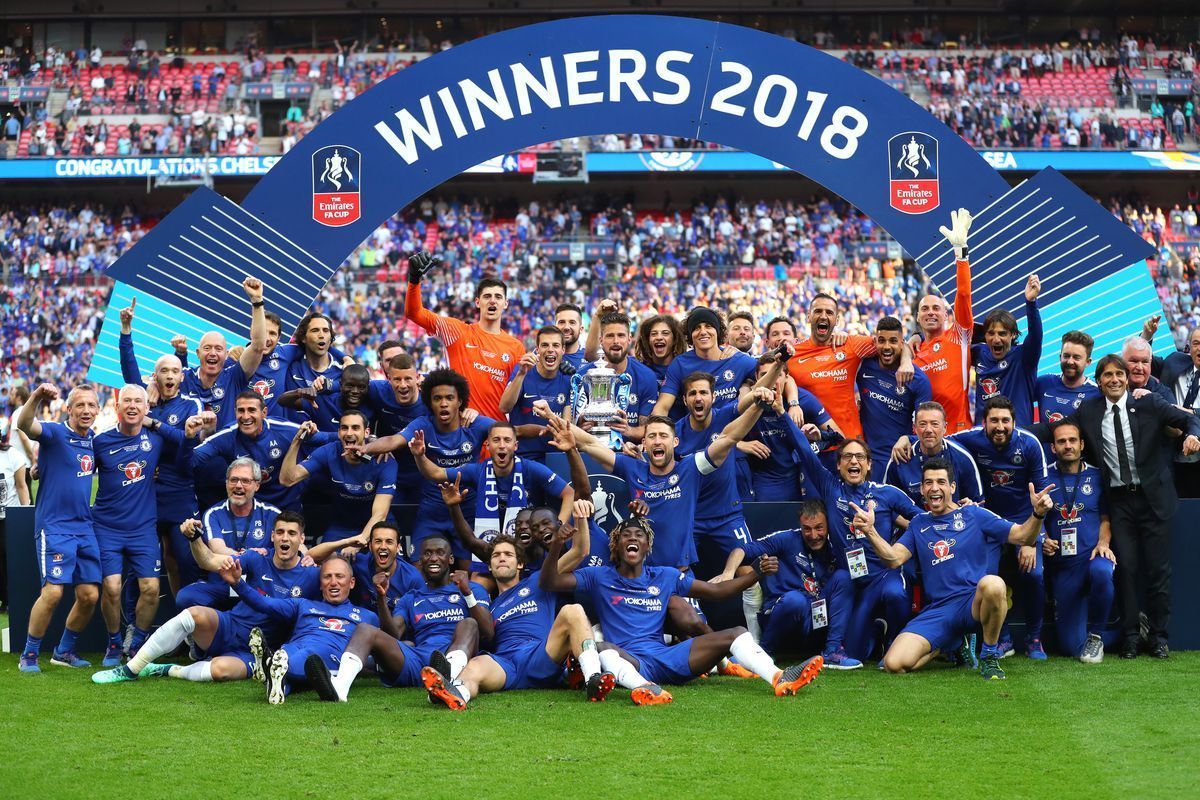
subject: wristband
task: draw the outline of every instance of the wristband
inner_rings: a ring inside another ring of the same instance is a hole
[[[956,260],[963,261],[969,260],[969,254],[967,245],[963,244],[961,247],[955,246],[954,248]]]
[[[796,408],[800,407],[800,403],[799,402],[794,400],[789,402],[788,405],[789,408]]]
[[[1036,519],[1040,520],[1044,520],[1046,517],[1046,515],[1039,515],[1035,512],[1034,511],[1033,515]]]
[[[261,301],[252,302],[252,307],[255,308],[260,308],[264,306],[265,305],[265,301]]]
[[[464,597],[465,605],[468,610],[475,607],[478,603],[477,599],[471,594],[466,594]]]

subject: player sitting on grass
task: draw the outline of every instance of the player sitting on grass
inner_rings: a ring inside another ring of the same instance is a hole
[[[576,657],[584,674],[589,701],[603,701],[615,684],[612,673],[602,672],[591,626],[583,607],[577,604],[562,605],[558,595],[539,586],[539,571],[524,577],[525,551],[512,535],[501,534],[491,544],[489,567],[499,590],[490,610],[495,622],[495,637],[489,653],[477,655],[456,675],[447,658],[436,652],[421,677],[431,697],[456,710],[462,710],[477,694],[528,688],[550,688],[561,684],[567,655]],[[576,527],[562,524],[555,534],[559,541],[571,540],[574,546],[558,559],[557,567],[560,572],[572,572],[587,555],[589,536],[577,534]]]
[[[330,664],[313,658],[307,665],[310,680],[322,700],[346,702],[351,685],[369,655],[373,656],[382,682],[389,687],[415,687],[421,685],[421,669],[428,664],[434,651],[449,649],[459,623],[469,619],[460,646],[450,653],[449,659],[461,669],[476,652],[479,640],[490,641],[493,635],[493,622],[488,610],[491,600],[482,585],[468,581],[466,572],[449,570],[453,559],[449,540],[441,533],[429,535],[421,544],[420,565],[426,585],[408,592],[396,605],[394,616],[386,601],[386,585],[381,574],[376,576],[378,618],[370,624],[359,626],[341,654],[336,677],[330,673]],[[412,643],[399,640],[411,636]]]
[[[349,562],[339,557],[331,557],[320,566],[321,600],[293,597],[277,599],[260,594],[243,580],[240,563],[233,559],[221,569],[221,575],[247,605],[280,623],[292,625],[292,634],[286,643],[267,658],[255,654],[256,659],[265,671],[268,703],[275,705],[282,704],[292,689],[313,683],[311,664],[316,661],[326,665],[338,663],[338,657],[360,624],[374,624],[380,621],[374,612],[351,603],[349,597],[354,584],[353,569]]]
[[[266,613],[247,603],[240,603],[230,610],[220,611],[204,606],[193,606],[181,612],[157,629],[127,664],[93,674],[92,681],[103,684],[121,682],[149,676],[167,676],[200,682],[240,680],[253,674],[258,681],[264,680],[261,663],[251,653],[261,647],[264,636],[273,642],[282,642],[288,630]],[[216,572],[236,562],[253,594],[268,593],[275,599],[305,598],[315,600],[321,595],[317,567],[301,565],[300,547],[304,540],[304,520],[298,512],[284,511],[276,517],[271,536],[273,551],[269,558],[249,549],[239,555],[215,554],[202,539],[203,533],[198,527],[187,527],[192,553],[202,569]],[[208,659],[185,666],[152,663],[154,659],[174,652],[190,635]]]
[[[675,567],[646,566],[653,544],[653,531],[645,521],[633,517],[620,523],[610,534],[610,552],[613,566],[587,567],[570,574],[560,572],[558,565],[562,542],[555,537],[540,574],[539,586],[552,592],[578,592],[590,596],[606,638],[600,654],[602,668],[614,674],[617,683],[633,690],[631,697],[636,705],[651,705],[671,702],[671,696],[659,684],[682,684],[710,670],[728,655],[772,685],[777,696],[792,695],[814,679],[824,663],[820,655],[781,671],[743,626],[709,633],[669,646],[663,642],[668,600],[673,595],[716,601],[736,596],[764,575],[778,572],[778,560],[766,555],[756,563],[754,571],[718,584],[707,583]]]
[[[977,505],[960,506],[953,501],[956,484],[952,466],[941,458],[927,460],[922,467],[922,494],[929,511],[918,514],[895,544],[889,544],[875,529],[875,510],[852,503],[854,528],[865,535],[872,547],[889,569],[899,567],[912,558],[918,558],[928,604],[902,630],[883,657],[886,671],[899,674],[921,668],[943,648],[956,645],[978,623],[982,625],[984,644],[981,651],[980,672],[985,679],[1003,679],[998,641],[1007,610],[1005,582],[989,571],[989,554],[994,544],[1006,542],[1023,547],[1035,542],[1047,513],[1053,509],[1052,484],[1038,492],[1030,482],[1028,488],[1033,513],[1021,524],[1014,524]],[[973,660],[974,646],[964,647],[964,655]]]

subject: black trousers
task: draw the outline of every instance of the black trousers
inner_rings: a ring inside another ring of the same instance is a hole
[[[1139,610],[1145,611],[1149,624],[1151,643],[1166,642],[1170,610],[1169,588],[1171,572],[1170,557],[1170,521],[1158,517],[1144,492],[1118,488],[1111,490],[1109,502],[1113,550],[1117,560],[1116,587],[1122,610],[1121,625],[1123,641],[1130,642],[1138,639]],[[1144,610],[1139,600],[1138,585],[1140,575],[1144,583],[1146,598]]]

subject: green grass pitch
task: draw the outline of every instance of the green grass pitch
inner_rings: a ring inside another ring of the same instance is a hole
[[[587,704],[579,692],[532,691],[483,696],[462,714],[429,705],[422,690],[384,690],[373,680],[359,678],[348,704],[320,704],[311,693],[295,694],[281,708],[266,705],[261,686],[249,682],[199,685],[164,678],[103,687],[90,684],[89,672],[51,666],[44,653],[42,675],[20,675],[13,655],[0,656],[0,697],[4,697],[0,797],[99,798],[293,798],[652,797],[656,798],[1047,797],[1195,797],[1200,779],[1200,653],[1178,653],[1168,661],[1108,659],[1095,667],[1060,658],[1039,665],[1019,656],[1002,661],[1010,677],[1004,682],[984,682],[975,673],[939,666],[910,676],[888,676],[873,669],[823,674],[797,697],[776,699],[764,682],[715,677],[672,689],[677,702],[667,707],[635,708],[620,688],[602,705]]]

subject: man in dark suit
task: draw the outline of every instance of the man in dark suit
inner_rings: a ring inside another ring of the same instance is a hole
[[[1174,352],[1162,359],[1155,359],[1155,366],[1162,385],[1173,392],[1175,402],[1182,410],[1195,416],[1200,405],[1200,327],[1190,332],[1188,352]],[[1200,497],[1200,455],[1182,455],[1177,448],[1174,452],[1175,470],[1174,477],[1176,490],[1180,497],[1193,498]]]
[[[1095,376],[1103,396],[1084,400],[1076,411],[1068,417],[1079,427],[1087,450],[1097,460],[1108,499],[1113,535],[1112,546],[1117,558],[1117,589],[1122,608],[1122,658],[1135,658],[1138,653],[1138,574],[1143,574],[1147,593],[1146,612],[1149,623],[1151,654],[1157,658],[1168,658],[1167,633],[1169,619],[1170,527],[1178,502],[1172,476],[1172,464],[1166,448],[1171,428],[1186,432],[1181,452],[1189,456],[1200,452],[1200,418],[1166,402],[1154,392],[1135,398],[1130,391],[1127,366],[1121,357],[1109,354],[1098,361]]]

